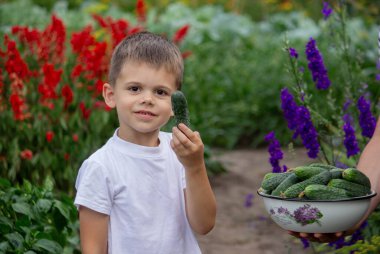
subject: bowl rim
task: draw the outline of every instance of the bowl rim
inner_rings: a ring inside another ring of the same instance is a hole
[[[257,194],[263,197],[267,198],[280,200],[284,201],[299,202],[336,202],[353,201],[358,200],[369,199],[377,195],[377,193],[376,192],[372,190],[371,193],[364,196],[353,197],[349,198],[333,200],[311,200],[299,198],[284,198],[276,196],[274,196],[260,192],[260,190],[257,190]]]

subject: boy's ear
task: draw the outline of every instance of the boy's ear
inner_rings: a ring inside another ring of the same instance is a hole
[[[103,86],[103,97],[105,102],[110,108],[114,108],[116,105],[115,100],[114,87],[107,83],[106,82]]]

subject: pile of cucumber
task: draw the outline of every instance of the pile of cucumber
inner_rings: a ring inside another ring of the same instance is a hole
[[[363,196],[371,193],[371,186],[369,178],[360,171],[355,168],[351,168],[343,169],[330,165],[318,163],[314,163],[309,165],[294,168],[282,173],[267,173],[264,178],[261,184],[260,192],[274,196],[285,198],[299,198],[311,200],[335,200]]]

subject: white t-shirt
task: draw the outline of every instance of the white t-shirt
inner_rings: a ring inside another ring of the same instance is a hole
[[[108,254],[127,254],[131,253],[142,254],[194,254],[201,253],[200,249],[186,217],[184,196],[185,180],[184,168],[177,158],[170,146],[171,133],[159,132],[160,143],[158,147],[147,147],[134,144],[123,140],[117,137],[117,129],[114,134],[105,145],[90,156],[82,165],[77,176],[76,185],[77,192],[74,203],[77,207],[84,206],[93,210],[110,216],[108,232]]]

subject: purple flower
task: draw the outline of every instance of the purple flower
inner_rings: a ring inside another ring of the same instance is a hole
[[[348,168],[349,166],[340,161],[336,161],[335,164],[335,166],[339,168],[344,169]]]
[[[316,158],[318,155],[320,147],[318,140],[318,135],[316,130],[312,122],[309,110],[305,107],[303,106],[299,106],[297,110],[298,121],[297,122],[297,133],[300,134],[303,144],[308,151],[308,156],[311,158]]]
[[[279,162],[282,158],[283,160],[283,153],[279,142],[275,137],[275,135],[273,131],[272,131],[265,136],[265,140],[270,143],[269,146],[268,151],[270,155],[269,163],[270,162],[272,166],[272,172],[276,173],[281,172],[281,167]]]
[[[310,247],[310,242],[305,238],[300,238],[301,241],[303,245],[304,250],[305,249],[309,247]]]
[[[333,11],[328,2],[323,2],[323,6],[322,13],[324,17],[324,20],[327,20],[332,13]]]
[[[287,88],[283,88],[281,91],[281,108],[283,112],[284,116],[287,121],[288,125],[289,130],[296,130],[297,126],[297,109],[298,107],[292,95],[288,90]]]
[[[346,114],[347,115],[344,115],[343,119],[345,123],[343,127],[343,128],[345,135],[344,142],[343,142],[346,149],[347,158],[349,158],[349,157],[357,154],[360,152],[356,138],[355,133],[355,131],[352,125],[351,124],[352,121],[350,115]]]
[[[297,59],[298,57],[298,51],[297,53],[296,49],[290,47],[289,50],[289,52],[290,56]]]
[[[253,205],[253,201],[252,201],[254,197],[255,196],[251,193],[250,193],[246,195],[245,202],[245,207],[248,208],[252,206]]]
[[[351,105],[352,104],[352,100],[349,99],[348,98],[344,104],[343,108],[343,112],[346,112]]]
[[[297,223],[301,223],[299,224],[304,225],[315,223],[313,222],[318,222],[318,220],[324,216],[322,214],[317,207],[312,207],[308,204],[307,204],[302,207],[300,207],[294,211],[293,216]]]
[[[288,209],[286,208],[280,207],[280,209],[279,207],[277,211],[278,213],[279,214],[290,215],[290,213]]]
[[[364,96],[361,96],[358,101],[357,104],[360,113],[359,116],[359,124],[362,130],[362,135],[366,137],[371,138],[374,132],[376,124],[376,120],[374,116],[372,114],[370,108],[370,102],[365,99]]]
[[[327,89],[330,85],[330,81],[328,77],[326,68],[325,68],[322,56],[317,48],[315,40],[311,37],[310,39],[306,46],[306,53],[305,51],[308,61],[308,67],[310,70],[312,74],[312,78],[313,80],[316,84],[317,89],[322,90],[323,90]]]

